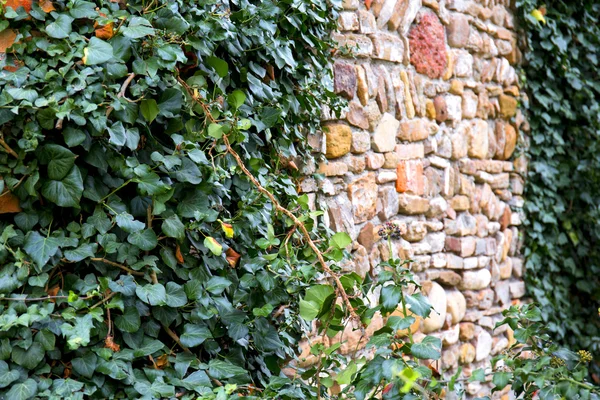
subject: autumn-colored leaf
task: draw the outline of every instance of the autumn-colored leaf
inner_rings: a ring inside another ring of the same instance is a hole
[[[0,32],[0,53],[5,53],[7,49],[11,47],[14,43],[17,35],[16,31],[14,31],[10,29],[5,29],[4,31]]]
[[[5,9],[6,7],[10,7],[15,11],[19,8],[17,7],[22,7],[26,10],[25,11],[29,13],[32,7],[32,0],[5,0],[4,5]]]
[[[48,0],[40,0],[39,3],[40,8],[46,13],[51,13],[49,12],[55,11],[55,8],[52,1]]]
[[[114,36],[114,24],[111,22],[106,25],[98,26],[97,26],[95,30],[95,36],[101,39],[107,40],[110,39]]]
[[[539,22],[545,24],[546,22],[544,15],[540,10],[536,9],[534,9],[531,13],[530,15]]]
[[[370,5],[371,7],[372,0],[365,0],[365,6],[367,10],[370,10]]]
[[[10,192],[4,192],[0,197],[0,214],[9,213],[15,213],[23,211],[20,206],[19,199],[14,195]]]
[[[176,245],[176,250],[175,254],[176,258],[179,263],[184,263],[184,259],[182,254],[181,251],[179,244]]]
[[[72,366],[70,362],[64,365],[65,369],[64,368],[63,376],[65,379],[70,377],[72,372]]]
[[[231,248],[228,248],[226,252],[226,259],[229,264],[232,268],[235,268],[241,256],[236,251]]]
[[[155,359],[154,362],[156,369],[164,369],[169,364],[168,359],[168,354],[163,354]]]
[[[233,238],[234,234],[234,230],[232,225],[228,223],[221,222],[221,226],[224,233],[227,238]]]
[[[110,349],[114,352],[119,352],[120,350],[120,345],[116,344],[114,341],[112,336],[107,336],[105,340],[105,346],[103,347]]]
[[[55,286],[46,290],[46,292],[50,297],[55,296],[57,295],[60,289],[58,285]],[[54,299],[50,299],[51,302],[56,302],[56,300]]]

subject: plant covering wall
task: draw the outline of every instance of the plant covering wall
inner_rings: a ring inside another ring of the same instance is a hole
[[[34,396],[60,398],[170,398],[193,398],[233,381],[250,394],[253,387],[274,384],[278,393],[302,391],[292,381],[278,378],[280,366],[294,356],[301,331],[296,311],[297,296],[318,271],[314,254],[297,245],[299,236],[288,235],[288,219],[276,218],[272,203],[252,185],[228,149],[242,157],[248,172],[300,217],[309,206],[296,194],[288,160],[305,153],[304,137],[318,128],[321,104],[329,102],[328,81],[329,32],[334,28],[335,11],[326,1],[96,1],[10,1],[2,8],[0,94],[1,153],[0,292],[0,397],[23,400]]]
[[[574,2],[549,1],[543,8],[534,1],[518,1],[517,5],[525,29],[528,48],[524,70],[529,97],[524,103],[531,126],[531,136],[527,154],[530,161],[526,192],[525,210],[527,215],[526,234],[527,280],[529,295],[542,307],[542,315],[553,335],[572,348],[585,348],[593,352],[597,359],[600,354],[600,324],[598,318],[600,302],[600,263],[598,222],[600,217],[597,201],[600,188],[598,177],[599,128],[598,105],[599,91],[598,66],[600,6],[594,1]]]

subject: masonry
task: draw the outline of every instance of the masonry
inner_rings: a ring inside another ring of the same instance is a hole
[[[326,210],[326,221],[332,230],[348,232],[354,240],[352,269],[362,275],[376,273],[378,264],[388,256],[386,245],[378,241],[377,232],[382,222],[395,221],[402,229],[402,239],[394,241],[395,256],[412,261],[410,268],[418,274],[423,288],[435,310],[428,319],[420,322],[415,336],[431,334],[441,337],[443,342],[441,366],[445,375],[451,375],[461,366],[466,377],[475,369],[489,364],[492,356],[508,348],[513,333],[505,328],[493,330],[504,308],[518,303],[524,294],[520,231],[522,198],[526,161],[515,153],[519,136],[528,129],[526,122],[518,109],[519,85],[516,69],[521,57],[516,41],[515,24],[508,1],[424,0],[345,0],[334,38],[349,50],[338,56],[334,65],[334,85],[336,93],[348,100],[348,107],[341,119],[335,119],[327,109],[323,113],[324,134],[310,137],[313,148],[324,153],[328,161],[315,167],[323,180],[308,176],[301,182],[301,191],[310,194],[319,208]],[[471,382],[465,390],[473,397],[489,394],[490,386]],[[368,329],[372,331],[384,323],[381,319]],[[508,394],[495,393],[495,399]]]

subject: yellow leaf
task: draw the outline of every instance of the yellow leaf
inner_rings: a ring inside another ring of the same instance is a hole
[[[85,48],[84,49],[84,56],[82,58],[83,64],[86,65],[87,65],[87,60],[89,48],[87,47]]]
[[[221,226],[224,233],[227,238],[233,238],[234,236],[234,230],[232,225],[227,223],[221,222]]]
[[[535,9],[529,14],[538,21],[544,24],[546,24],[546,21],[544,16],[540,10],[536,9]]]

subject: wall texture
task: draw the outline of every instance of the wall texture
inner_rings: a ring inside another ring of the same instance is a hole
[[[519,94],[518,77],[514,67],[521,61],[516,42],[514,21],[507,1],[429,0],[345,0],[339,20],[339,32],[334,35],[340,44],[348,46],[349,52],[339,52],[334,67],[334,91],[349,100],[349,108],[341,120],[335,119],[324,110],[325,135],[311,138],[313,146],[324,153],[328,160],[315,168],[325,179],[306,177],[301,184],[301,190],[310,194],[319,208],[326,210],[326,220],[333,231],[347,231],[354,240],[352,268],[360,274],[376,274],[378,262],[387,257],[386,243],[378,242],[377,230],[384,221],[396,221],[402,228],[402,239],[394,242],[396,255],[413,261],[410,267],[417,272],[436,312],[428,320],[420,321],[419,332],[440,335],[444,345],[441,367],[449,376],[461,365],[465,375],[489,362],[490,357],[508,348],[512,333],[504,329],[493,330],[502,310],[524,296],[523,264],[520,254],[520,225],[525,162],[514,155],[519,133],[526,125],[517,107]],[[487,394],[490,387],[477,383],[467,385],[468,394],[473,396]],[[353,349],[361,338],[349,332],[330,341],[348,340],[349,345],[342,348]],[[375,319],[368,331],[378,329],[384,321]]]

